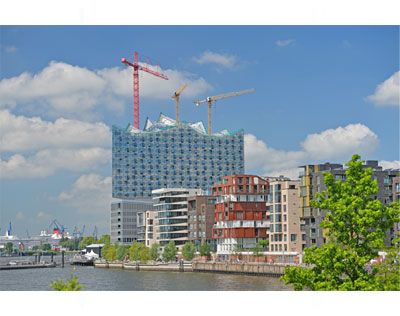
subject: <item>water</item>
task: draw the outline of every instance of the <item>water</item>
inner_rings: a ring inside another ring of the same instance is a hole
[[[50,290],[49,286],[52,280],[65,280],[75,273],[80,284],[84,286],[86,291],[226,291],[230,290],[243,291],[283,291],[292,289],[277,278],[269,277],[237,275],[190,272],[178,273],[180,272],[166,272],[156,271],[152,272],[144,271],[134,271],[77,266],[75,272],[70,264],[66,260],[66,264],[64,268],[59,267],[53,268],[36,269],[4,270],[0,270],[0,291],[43,291]],[[0,265],[8,262],[11,258],[0,258]],[[47,256],[45,260],[50,260]]]

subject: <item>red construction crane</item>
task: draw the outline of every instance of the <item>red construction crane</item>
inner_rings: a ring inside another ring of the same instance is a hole
[[[157,66],[157,71],[152,71],[154,70],[149,69],[149,59],[147,58],[147,65],[139,65],[138,58],[138,54],[136,51],[134,54],[134,62],[133,64],[129,62],[124,58],[122,58],[122,62],[128,66],[130,66],[134,68],[133,75],[133,99],[134,121],[134,127],[138,129],[140,128],[139,125],[139,70],[142,70],[155,76],[159,77],[168,81],[168,77],[162,74],[158,70],[159,66]]]

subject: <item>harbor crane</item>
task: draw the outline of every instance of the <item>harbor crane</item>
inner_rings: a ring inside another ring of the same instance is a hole
[[[223,94],[215,96],[207,97],[206,99],[199,101],[194,101],[197,107],[198,106],[202,103],[208,102],[208,134],[211,135],[212,131],[211,106],[211,102],[226,98],[240,95],[250,93],[255,91],[255,89],[249,89],[243,91],[227,93],[228,94]]]
[[[187,84],[184,84],[179,90],[175,92],[173,97],[171,98],[175,99],[176,103],[176,123],[179,123],[179,97],[182,91],[186,88]]]
[[[97,226],[95,226],[94,229],[93,233],[94,241],[97,241],[98,240],[97,233]]]
[[[11,236],[12,228],[11,222],[9,222],[9,226],[7,232],[7,236]]]
[[[158,77],[163,79],[168,80],[168,77],[158,71],[159,65],[157,65],[157,71],[151,70],[149,67],[149,58],[147,58],[147,63],[145,64],[139,65],[138,58],[138,53],[134,51],[134,62],[132,63],[126,60],[126,58],[122,58],[122,63],[133,68],[133,101],[134,123],[134,127],[139,130],[139,74],[139,70],[141,70]]]

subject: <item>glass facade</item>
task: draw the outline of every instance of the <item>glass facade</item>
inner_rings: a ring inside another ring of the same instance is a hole
[[[200,188],[206,191],[210,190],[211,186],[219,182],[223,176],[244,173],[244,134],[243,129],[233,134],[226,131],[211,135],[207,134],[202,123],[191,123],[181,122],[175,124],[173,120],[161,115],[158,123],[151,123],[148,119],[145,129],[141,131],[128,126],[125,130],[113,125],[112,134],[112,194],[113,198],[134,199],[138,197],[150,197],[152,190],[169,187],[180,188]],[[165,125],[166,121],[171,123]]]

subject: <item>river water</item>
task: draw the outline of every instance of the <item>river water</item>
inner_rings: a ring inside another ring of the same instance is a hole
[[[0,291],[44,291],[51,290],[49,286],[53,280],[62,280],[66,281],[72,274],[76,275],[79,282],[87,291],[227,291],[231,290],[238,291],[287,291],[292,289],[277,278],[273,277],[219,274],[192,272],[163,272],[134,271],[77,266],[75,272],[67,260],[64,268],[59,267],[53,268],[12,270],[0,270]],[[4,264],[13,259],[19,259],[21,258],[0,258],[0,264]],[[23,257],[22,259],[28,259],[33,260],[33,257]],[[46,257],[45,261],[49,261],[49,257]],[[59,262],[59,256],[56,261]]]

